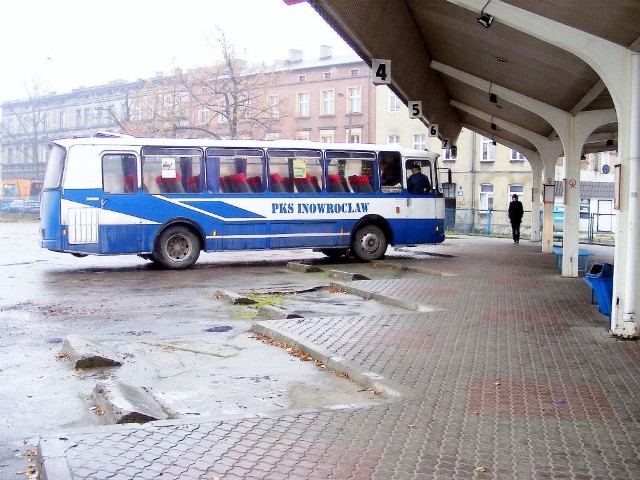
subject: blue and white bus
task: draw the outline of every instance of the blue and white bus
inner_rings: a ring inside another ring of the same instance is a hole
[[[266,141],[141,138],[104,134],[86,138],[63,139],[52,142],[41,198],[41,246],[57,252],[66,252],[77,256],[135,254],[169,269],[190,268],[197,260],[201,252],[298,248],[312,248],[334,258],[351,254],[364,261],[376,260],[384,255],[388,245],[410,245],[444,242],[444,200],[438,174],[437,153],[388,145],[336,144],[291,140]],[[407,180],[413,166],[420,166],[430,185],[422,193],[408,193]]]

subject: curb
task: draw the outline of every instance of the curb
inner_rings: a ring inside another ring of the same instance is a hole
[[[360,365],[341,356],[333,356],[329,351],[314,345],[309,345],[301,338],[294,335],[286,334],[271,326],[260,323],[252,324],[250,331],[273,339],[282,342],[307,354],[324,364],[327,368],[336,372],[342,372],[346,374],[350,380],[368,389],[381,393],[388,399],[392,399],[396,400],[410,396],[410,391],[388,380],[382,375],[375,372],[367,371],[363,371]]]

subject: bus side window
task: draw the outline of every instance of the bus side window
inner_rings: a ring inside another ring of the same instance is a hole
[[[130,154],[108,154],[103,156],[102,160],[103,182],[103,189],[105,193],[116,194],[133,193],[137,188],[137,161],[135,156]]]
[[[379,172],[381,189],[383,193],[401,193],[402,189],[402,160],[399,152],[380,152],[379,157]]]

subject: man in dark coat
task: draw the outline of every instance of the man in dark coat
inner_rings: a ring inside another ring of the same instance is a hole
[[[416,163],[417,164],[412,165],[412,174],[407,180],[407,189],[409,193],[414,194],[426,194],[430,193],[431,189],[431,185],[429,180],[427,176],[422,173],[420,165]]]
[[[514,194],[510,203],[508,210],[508,215],[512,228],[512,233],[513,239],[515,243],[519,243],[520,235],[520,226],[524,212],[522,203],[518,199],[518,195]]]

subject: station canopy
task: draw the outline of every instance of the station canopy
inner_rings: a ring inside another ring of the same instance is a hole
[[[494,4],[511,6],[582,31],[637,52],[640,48],[640,0],[561,0],[557,1],[521,0],[308,0],[312,6],[354,49],[367,63],[374,59],[387,59],[391,61],[392,90],[404,101],[421,101],[425,122],[437,124],[440,137],[455,143],[461,129],[465,127],[501,141],[535,151],[535,147],[526,139],[510,130],[496,127],[496,120],[507,122],[550,139],[554,138],[554,128],[540,116],[490,93],[491,86],[499,86],[573,114],[583,111],[610,109],[614,108],[612,97],[598,75],[589,64],[567,51],[500,22],[500,18],[485,18],[484,25],[479,20],[485,8]],[[585,151],[614,150],[617,146],[617,123],[600,127],[585,146]],[[478,82],[469,82],[468,77],[489,85],[489,89],[478,87]]]

